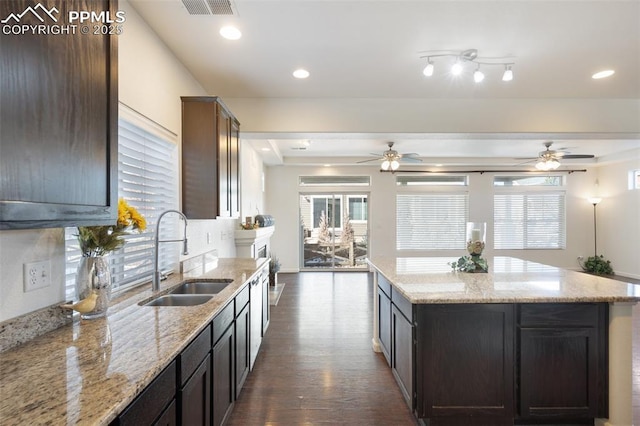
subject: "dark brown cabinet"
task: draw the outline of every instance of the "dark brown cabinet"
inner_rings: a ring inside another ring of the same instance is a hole
[[[214,219],[218,216],[229,217],[239,217],[240,203],[239,131],[239,123],[218,97],[182,97],[182,208],[187,217],[194,219]]]
[[[236,297],[236,315],[234,327],[235,327],[235,390],[236,398],[239,397],[241,390],[250,370],[250,325],[249,288],[247,285]]]
[[[412,304],[402,297],[399,293],[392,289],[391,326],[392,331],[391,334],[392,343],[391,348],[391,366],[393,374],[408,405],[412,410],[414,407],[414,373],[414,362],[415,354],[413,318],[413,309]]]
[[[219,340],[214,346],[212,354],[213,370],[213,377],[212,381],[213,389],[213,425],[216,426],[223,424],[231,412],[235,400],[234,381],[234,327],[230,324]]]
[[[378,296],[378,331],[380,348],[388,364],[391,365],[391,333],[392,329],[391,324],[391,286],[387,280],[378,273]]]
[[[117,216],[117,88],[117,35],[74,34],[60,35],[27,34],[0,36],[0,70],[0,171],[0,229],[40,228],[114,223]],[[117,0],[86,1],[84,0],[46,2],[46,6],[57,8],[53,13],[59,25],[66,25],[69,10],[80,10],[98,13],[109,11],[113,17],[117,10]],[[0,16],[6,17],[13,13],[20,13],[35,3],[27,0],[0,1]],[[32,14],[24,14],[20,24],[43,24]]]
[[[120,415],[111,425],[129,426],[127,425],[136,426],[144,424],[153,425],[157,424],[162,425],[171,425],[176,424],[175,395],[176,393],[176,361],[174,361],[153,380],[153,381]]]
[[[211,420],[211,358],[210,354],[211,348],[211,327],[209,326],[194,339],[178,358],[179,368],[179,374],[178,381],[179,385],[178,398],[178,417],[181,425],[209,425]]]
[[[520,361],[519,368],[519,408],[521,417],[527,419],[587,418],[606,417],[606,403],[601,395],[606,395],[607,388],[606,375],[606,353],[602,351],[606,346],[606,310],[602,304],[528,304],[519,306],[519,321],[518,328]]]

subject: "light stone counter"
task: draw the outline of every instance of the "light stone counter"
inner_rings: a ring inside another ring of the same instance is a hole
[[[178,274],[161,283],[161,295],[186,278],[232,278],[233,282],[204,305],[188,307],[150,307],[137,305],[153,296],[149,286],[121,297],[110,306],[107,317],[91,321],[83,320],[48,333],[20,346],[0,354],[0,424],[4,426],[36,424],[69,425],[105,425],[114,419],[181,351],[194,338],[253,275],[267,265],[266,259],[219,259],[216,268],[203,274],[196,272],[183,276]]]
[[[542,303],[609,303],[609,354],[609,419],[596,419],[597,426],[630,426],[633,422],[632,395],[632,305],[640,301],[640,285],[632,284],[510,257],[488,258],[489,273],[477,273],[453,272],[448,263],[458,259],[454,257],[373,257],[367,260],[372,269],[383,275],[399,293],[413,304],[427,304]],[[374,279],[373,303],[374,317],[372,344],[374,351],[380,352],[378,321],[379,310],[377,292],[377,273]]]
[[[482,303],[545,303],[610,302],[640,302],[640,286],[570,270],[563,269],[510,257],[498,257],[487,259],[489,263],[489,273],[479,273],[453,272],[448,263],[458,259],[451,257],[397,257],[374,257],[368,260],[370,265],[388,279],[398,292],[413,304]]]

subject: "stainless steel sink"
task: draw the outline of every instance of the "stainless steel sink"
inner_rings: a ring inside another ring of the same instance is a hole
[[[218,293],[228,286],[233,280],[229,279],[221,279],[219,280],[193,281],[183,283],[169,293],[180,295],[213,295]]]
[[[203,304],[212,299],[213,295],[195,294],[167,294],[154,299],[149,302],[144,304],[143,306],[194,306],[198,305]]]

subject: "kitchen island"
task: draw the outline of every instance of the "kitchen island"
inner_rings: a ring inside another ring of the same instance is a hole
[[[490,273],[453,272],[448,264],[457,258],[406,258],[372,257],[368,261],[374,272],[374,311],[373,348],[384,354],[410,407],[421,422],[432,425],[580,424],[603,424],[614,426],[632,425],[631,307],[640,300],[640,288],[631,284],[509,257],[489,258]]]

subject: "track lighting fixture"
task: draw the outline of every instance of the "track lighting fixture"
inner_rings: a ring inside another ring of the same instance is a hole
[[[514,64],[510,57],[478,57],[477,49],[469,49],[461,51],[445,50],[425,51],[420,53],[420,59],[427,59],[427,64],[422,73],[427,77],[431,77],[434,74],[435,66],[432,59],[438,57],[445,57],[456,58],[450,69],[451,74],[455,76],[461,75],[464,71],[466,62],[477,64],[477,68],[473,74],[473,78],[476,83],[481,83],[484,79],[485,75],[480,69],[480,65],[489,66],[494,65],[503,66],[505,69],[502,78],[505,82],[513,80],[513,74],[512,67]]]

